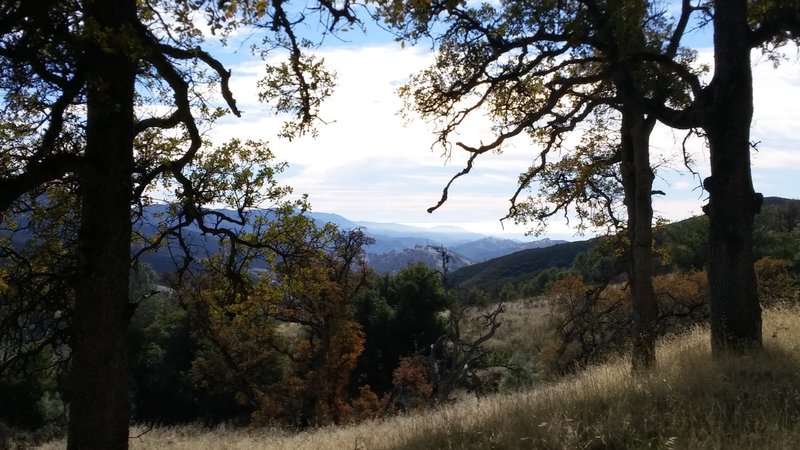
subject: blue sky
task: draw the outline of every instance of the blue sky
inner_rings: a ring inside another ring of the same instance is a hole
[[[536,152],[529,142],[519,141],[499,155],[484,155],[470,175],[461,178],[453,185],[448,202],[431,215],[425,210],[436,203],[446,182],[463,167],[466,156],[455,151],[450,159],[443,158],[440,150],[431,148],[434,138],[431,125],[421,120],[406,121],[397,114],[403,105],[395,91],[411,74],[426,67],[433,59],[428,45],[402,47],[387,34],[372,26],[365,37],[357,30],[344,35],[345,41],[329,38],[317,52],[338,75],[338,86],[333,96],[322,106],[321,117],[330,123],[319,126],[317,138],[305,137],[290,142],[276,137],[281,121],[268,106],[258,102],[256,82],[263,72],[263,63],[235,44],[223,51],[223,59],[233,72],[231,87],[244,117],[224,119],[210,134],[215,141],[235,137],[268,140],[277,157],[291,165],[280,181],[293,187],[297,193],[308,193],[314,211],[337,213],[350,219],[429,226],[453,225],[477,232],[496,235],[521,235],[526,229],[498,221],[507,213],[508,200],[515,190],[517,177],[530,163]],[[797,48],[786,49],[787,59],[778,68],[754,51],[755,114],[751,139],[760,143],[753,155],[753,176],[756,190],[765,194],[798,198],[796,177],[800,174],[800,150],[797,129],[800,124],[800,63]],[[700,181],[684,170],[678,148],[683,134],[659,127],[653,135],[652,146],[658,166],[656,185],[668,195],[655,198],[655,213],[672,221],[699,214],[706,197],[697,187]],[[491,136],[487,119],[475,118],[460,138],[474,143]],[[575,239],[574,230],[563,220],[553,220],[544,237]],[[707,162],[708,154],[700,141],[691,142],[692,154],[702,178],[708,175]],[[699,46],[709,42],[708,35],[697,35],[690,42]],[[698,48],[702,62],[711,62],[712,51]]]

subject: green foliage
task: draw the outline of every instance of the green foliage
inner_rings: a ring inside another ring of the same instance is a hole
[[[664,250],[666,266],[674,270],[690,271],[695,270],[702,270],[706,267],[708,258],[708,232],[709,222],[707,216],[698,216],[667,225],[656,239]]]
[[[2,281],[0,288],[0,422],[25,428],[35,428],[48,424],[62,424],[65,419],[64,404],[59,394],[70,353],[68,347],[72,305],[74,297],[69,278],[75,266],[72,244],[75,240],[75,199],[69,195],[70,180],[64,180],[64,186],[56,186],[25,198],[9,212],[0,216],[0,277]]]
[[[446,322],[443,315],[451,304],[451,298],[446,291],[439,273],[421,263],[408,265],[395,275],[385,275],[376,281],[375,288],[358,299],[355,310],[356,318],[362,326],[366,336],[364,351],[359,361],[356,371],[358,377],[355,381],[359,384],[367,384],[379,393],[387,392],[392,385],[392,375],[401,358],[428,352],[431,346],[447,331]]]
[[[552,267],[538,273],[537,275],[521,286],[521,294],[525,297],[532,297],[540,295],[551,287],[555,283],[567,275],[570,271],[560,268]]]
[[[795,272],[800,274],[800,201],[776,198],[765,198],[765,205],[760,213],[756,217],[754,225],[754,249],[756,258],[769,256],[773,258],[786,260],[791,262]]]
[[[504,371],[498,382],[498,387],[501,392],[513,392],[525,388],[529,388],[542,378],[544,372],[538,357],[526,354],[516,353],[507,362],[508,366],[513,370]]]
[[[791,261],[794,271],[800,271],[800,203],[796,200],[777,198],[766,198],[761,212],[754,217],[754,253],[756,258],[769,257]],[[689,271],[704,269],[707,263],[708,253],[708,216],[698,216],[664,226],[658,234],[657,241],[664,251],[666,269],[674,270]]]
[[[197,399],[198,395],[190,377],[191,363],[195,356],[196,346],[191,337],[188,316],[176,301],[167,294],[157,294],[148,297],[140,302],[135,313],[132,317],[128,339],[132,386],[133,420],[141,422],[166,424],[185,423],[205,417],[207,413],[198,403]]]
[[[235,400],[235,391],[224,388],[222,382],[218,388],[208,386],[207,379],[198,372],[216,363],[218,368],[224,366],[223,358],[210,342],[204,338],[203,321],[191,321],[191,316],[172,291],[155,285],[155,273],[147,265],[139,264],[131,277],[131,300],[136,302],[136,309],[131,319],[128,340],[131,384],[132,420],[145,423],[178,424],[199,421],[206,423],[235,422],[244,424],[252,411]]]
[[[759,298],[762,305],[766,307],[773,307],[781,305],[793,304],[797,304],[800,299],[800,283],[796,272],[791,261],[778,259],[770,257],[763,257],[755,262],[754,267],[758,280]]]
[[[63,404],[58,399],[50,404],[47,400],[52,399],[57,388],[57,381],[52,371],[47,370],[51,364],[43,353],[33,358],[28,358],[20,371],[0,377],[0,424],[31,430],[37,429],[49,423],[61,423],[66,417]]]
[[[602,283],[617,277],[621,272],[618,261],[617,249],[618,241],[613,237],[610,237],[598,240],[598,244],[579,254],[575,258],[572,265],[572,270],[578,274],[586,281],[592,283]]]
[[[412,345],[418,347],[414,349],[407,347],[407,350],[417,350],[425,348],[439,337],[442,324],[440,314],[450,306],[450,299],[442,282],[440,274],[435,270],[427,267],[423,264],[411,264],[402,270],[392,278],[385,293],[388,305],[394,309],[394,323],[392,327],[395,333],[403,333],[404,346]]]

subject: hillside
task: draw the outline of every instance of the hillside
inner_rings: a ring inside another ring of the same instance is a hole
[[[195,427],[132,429],[131,449],[290,449],[294,450],[381,449],[411,450],[456,449],[545,449],[556,448],[629,449],[648,448],[702,449],[794,449],[800,438],[800,380],[796,375],[800,370],[800,313],[792,309],[766,311],[764,317],[765,353],[713,360],[710,356],[708,331],[700,329],[667,340],[658,347],[658,367],[651,375],[632,377],[627,360],[619,360],[589,368],[575,377],[510,394],[465,399],[437,410],[406,415],[352,426],[328,427],[296,434],[286,431],[264,429],[240,430],[224,427],[211,430]],[[63,442],[54,442],[40,448],[47,449],[62,448]]]
[[[542,248],[537,248],[520,251],[459,269],[451,274],[450,278],[454,284],[463,287],[477,287],[485,289],[492,289],[508,282],[529,277],[542,270],[552,267],[563,268],[570,267],[578,254],[586,251],[597,243],[597,239],[583,241],[569,242]]]
[[[562,240],[553,240],[546,238],[539,240],[526,242],[510,239],[504,239],[491,236],[463,244],[452,246],[449,249],[453,252],[463,256],[475,262],[480,262],[528,249],[542,248],[567,242]]]
[[[599,242],[596,238],[585,241],[568,242],[548,247],[520,251],[462,268],[452,273],[450,279],[457,285],[464,287],[476,287],[493,290],[507,283],[533,277],[538,272],[550,267],[569,268],[577,255],[590,249]],[[760,214],[756,215],[754,226],[754,251],[756,258],[767,256],[793,261],[800,270],[800,200],[766,196]],[[708,217],[700,215],[668,224],[655,232],[656,245],[668,249],[669,259],[661,271],[702,269],[707,262],[708,247],[707,238]]]

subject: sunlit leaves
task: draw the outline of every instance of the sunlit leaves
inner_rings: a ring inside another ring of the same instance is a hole
[[[293,57],[291,61],[267,66],[266,76],[258,82],[260,100],[273,106],[278,113],[286,114],[291,118],[285,122],[281,135],[289,139],[293,139],[309,131],[313,131],[319,116],[319,110],[323,100],[329,97],[332,93],[335,82],[335,73],[328,71],[324,65],[324,60],[313,55],[304,54]]]
[[[527,192],[536,193],[517,203],[513,217],[516,222],[529,225],[534,233],[542,232],[549,219],[559,213],[563,213],[568,222],[572,218],[578,222],[572,225],[580,232],[609,228],[613,229],[624,217],[622,202],[622,186],[619,174],[619,137],[615,131],[618,127],[618,120],[611,111],[605,110],[607,116],[595,115],[590,126],[584,132],[579,143],[571,148],[558,145],[560,158],[529,169],[536,172],[538,183],[526,185]],[[526,175],[522,175],[521,182],[525,182]]]
[[[240,210],[261,206],[275,202],[291,192],[291,188],[279,186],[275,177],[285,169],[286,163],[272,164],[274,157],[264,142],[232,140],[212,150],[200,153],[188,169],[188,177],[194,187],[194,193],[201,202],[208,204],[220,204]]]
[[[539,219],[553,215],[552,207],[578,209],[579,222],[589,227],[616,223],[612,213],[618,198],[614,168],[597,164],[611,153],[595,147],[601,133],[593,133],[591,122],[608,113],[603,108],[620,108],[618,85],[621,66],[628,72],[628,94],[671,105],[686,105],[693,97],[692,89],[685,79],[697,73],[688,67],[685,72],[673,73],[671,68],[690,66],[695,54],[670,41],[678,23],[656,2],[611,0],[600,2],[573,0],[542,0],[476,4],[468,2],[377,2],[386,21],[405,39],[416,41],[423,35],[432,39],[436,53],[435,62],[399,89],[408,116],[416,114],[436,124],[437,140],[446,155],[455,147],[467,151],[471,159],[463,171],[454,176],[451,182],[470,171],[475,157],[484,153],[501,150],[507,143],[528,137],[533,148],[530,168],[520,174],[518,191],[512,196],[509,216],[534,226],[535,231],[541,231]],[[455,140],[463,135],[470,117],[487,118],[493,122],[492,135],[477,143]],[[542,197],[517,203],[520,193],[542,185]],[[429,210],[436,210],[447,198],[448,184],[439,204]],[[619,131],[606,127],[604,134],[615,134]],[[576,145],[582,133],[589,133]]]
[[[252,253],[243,248],[230,247],[231,251],[242,251],[243,262],[238,269],[239,277],[221,276],[229,270],[228,259],[220,254],[205,261],[207,272],[199,278],[202,288],[187,291],[186,303],[202,318],[209,321],[209,336],[216,347],[225,355],[228,369],[234,371],[233,382],[244,394],[241,398],[255,407],[254,423],[265,423],[279,419],[292,423],[322,423],[345,420],[349,413],[349,395],[347,389],[350,375],[363,348],[364,334],[352,316],[352,305],[356,295],[365,285],[364,278],[367,274],[362,246],[371,241],[359,230],[341,231],[330,225],[318,227],[308,217],[287,212],[277,216],[249,237],[255,245],[264,244],[262,252]],[[267,269],[254,270],[259,258],[267,258]],[[283,375],[275,379],[276,368],[281,368]],[[283,239],[282,243],[272,241],[279,236]]]

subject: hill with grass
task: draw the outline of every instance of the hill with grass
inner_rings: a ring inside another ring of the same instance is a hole
[[[290,449],[294,450],[379,449],[413,450],[438,449],[639,449],[643,448],[706,449],[795,449],[800,439],[800,352],[800,310],[784,308],[766,311],[764,317],[764,352],[715,359],[711,358],[708,331],[702,327],[665,339],[658,346],[658,367],[650,373],[636,376],[630,373],[628,360],[618,359],[588,368],[577,375],[513,393],[463,399],[436,409],[348,426],[332,426],[296,433],[287,430],[218,428],[208,429],[198,426],[151,429],[143,426],[132,430],[131,449]],[[55,441],[39,447],[45,449],[63,448],[63,442]]]
[[[452,273],[449,277],[452,283],[461,287],[476,287],[492,291],[501,285],[530,277],[543,270],[550,268],[567,268],[573,265],[575,257],[579,254],[587,251],[597,243],[598,239],[563,243],[546,247],[519,251],[483,262],[464,267]]]

